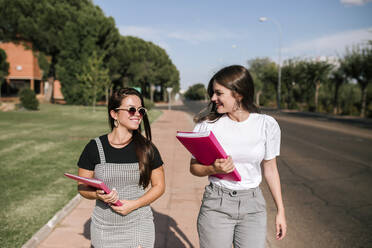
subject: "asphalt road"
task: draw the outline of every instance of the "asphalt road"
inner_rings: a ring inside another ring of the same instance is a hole
[[[262,187],[267,201],[268,215],[268,241],[269,247],[291,248],[306,247],[313,248],[348,247],[372,247],[372,122],[368,121],[337,118],[299,113],[278,113],[274,111],[263,111],[277,118],[282,131],[282,139],[281,154],[277,161],[281,178],[283,195],[288,225],[288,236],[284,240],[279,242],[274,240],[274,225],[276,209],[266,185],[263,182]],[[201,102],[185,102],[185,106],[176,106],[172,108],[185,111],[194,114],[200,111],[206,104]]]

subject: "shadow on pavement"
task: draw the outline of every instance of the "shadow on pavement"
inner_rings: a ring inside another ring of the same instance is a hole
[[[155,228],[156,232],[155,243],[155,248],[167,248],[165,247],[174,248],[194,248],[194,246],[183,232],[178,226],[176,221],[171,217],[167,215],[160,213],[153,209]],[[186,242],[187,246],[184,246]]]
[[[178,226],[176,221],[171,217],[167,216],[169,215],[162,214],[152,209],[154,218],[155,228],[155,248],[164,248],[168,247],[175,248],[194,248],[194,246],[183,232]],[[91,218],[85,222],[84,227],[84,231],[82,234],[86,239],[91,240],[90,231]],[[186,242],[187,246],[184,246]]]
[[[90,230],[91,218],[90,218],[85,222],[84,227],[84,231],[82,235],[87,239],[90,240],[91,238],[90,234]]]

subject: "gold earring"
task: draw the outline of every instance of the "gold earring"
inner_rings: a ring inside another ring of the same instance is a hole
[[[117,119],[114,119],[114,126],[117,128],[119,125],[119,123]]]

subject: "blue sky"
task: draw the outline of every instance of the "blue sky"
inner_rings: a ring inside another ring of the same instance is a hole
[[[279,47],[281,47],[282,60],[295,57],[341,56],[345,51],[346,47],[372,39],[372,0],[244,0],[232,0],[228,1],[216,0],[169,0],[147,1],[111,0],[93,0],[95,4],[101,7],[105,14],[113,17],[119,30],[122,35],[132,35],[154,43],[164,48],[180,72],[181,82],[181,89],[186,89],[197,82],[207,84],[211,76],[222,67],[233,64],[239,64],[247,66],[247,60],[259,57],[270,57],[273,61],[278,62]],[[266,22],[259,22],[259,18],[264,16],[268,18]],[[280,31],[277,23],[281,28],[281,46],[279,46]]]

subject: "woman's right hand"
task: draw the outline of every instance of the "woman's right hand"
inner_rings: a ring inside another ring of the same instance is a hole
[[[216,159],[214,163],[213,164],[214,169],[216,174],[219,173],[226,174],[231,172],[234,170],[235,166],[233,163],[231,156],[227,156],[229,157],[226,159]]]
[[[119,200],[118,194],[115,188],[113,188],[113,190],[108,194],[107,194],[102,190],[97,190],[96,193],[97,199],[98,199],[106,203],[114,203],[118,200]]]

